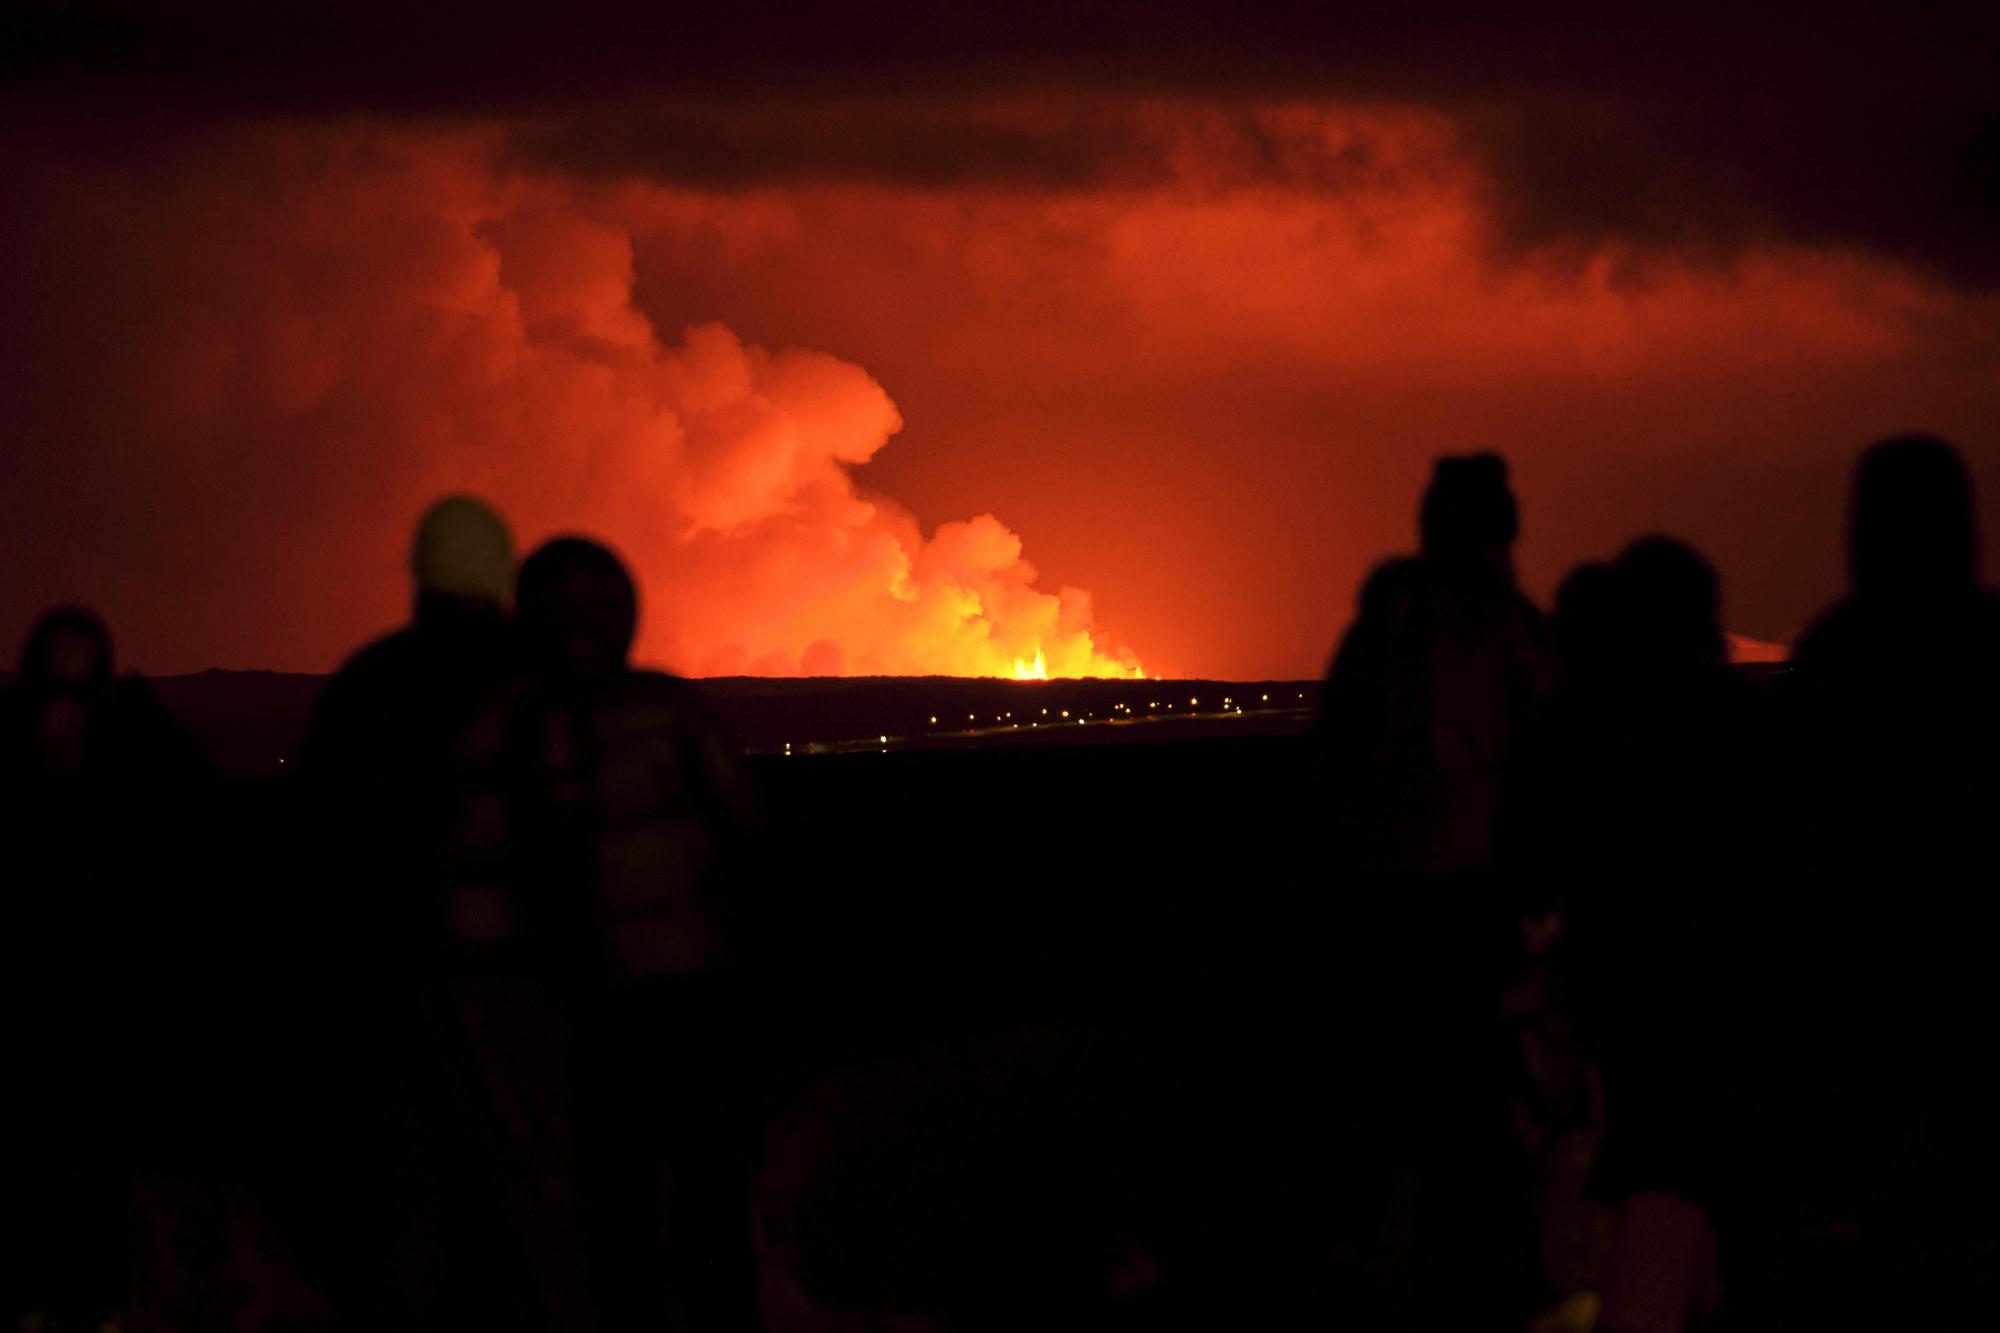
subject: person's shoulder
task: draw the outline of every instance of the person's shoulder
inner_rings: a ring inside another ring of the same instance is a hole
[[[1508,615],[1538,634],[1549,633],[1549,617],[1533,599],[1515,585],[1505,583],[1496,595],[1499,604],[1504,607]]]
[[[1800,636],[1793,654],[1793,662],[1798,669],[1808,671],[1828,661],[1840,658],[1848,652],[1860,631],[1865,612],[1851,599],[1843,599],[1823,611]]]
[[[110,695],[113,707],[121,713],[134,716],[167,716],[167,711],[157,691],[147,679],[137,675],[120,675],[112,682]]]
[[[358,733],[371,731],[385,700],[397,697],[409,673],[413,650],[411,630],[406,627],[377,638],[352,653],[328,680],[313,705],[301,757],[301,769],[308,772],[341,765],[360,743]]]
[[[1411,556],[1398,556],[1379,562],[1369,573],[1361,585],[1358,602],[1362,614],[1378,611],[1427,587],[1430,581],[1428,568],[1422,559]]]
[[[699,697],[696,687],[684,678],[667,672],[651,669],[633,669],[623,673],[618,679],[618,688],[629,698],[669,701],[693,701]]]
[[[1364,583],[1364,587],[1391,587],[1427,581],[1429,566],[1421,557],[1410,555],[1389,557],[1377,563],[1371,570]]]
[[[1955,636],[1960,641],[1962,652],[1971,660],[1987,670],[2000,663],[2000,593],[1978,587],[1966,601]]]
[[[412,626],[404,626],[373,639],[352,653],[334,673],[330,686],[367,678],[399,669],[418,653],[417,630]]]
[[[213,776],[212,763],[206,752],[149,681],[138,675],[120,676],[112,687],[112,713],[123,743],[137,747],[149,765],[177,769],[182,777],[199,779]]]

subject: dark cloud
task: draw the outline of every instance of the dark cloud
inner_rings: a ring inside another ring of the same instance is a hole
[[[1173,175],[1177,160],[1131,105],[1149,98],[1200,99],[1224,109],[1309,98],[1436,109],[1462,125],[1475,161],[1490,173],[1493,218],[1505,243],[1520,248],[1627,242],[1701,255],[1772,242],[1866,249],[1981,287],[2000,282],[2000,99],[1991,59],[2000,46],[2000,12],[1993,5],[1797,11],[1657,7],[1579,19],[1493,19],[1466,5],[1413,14],[1405,7],[1169,3],[707,7],[577,4],[529,13],[491,5],[261,4],[225,0],[164,12],[154,5],[45,2],[13,6],[0,21],[0,68],[17,114],[85,120],[141,113],[504,117],[521,123],[520,151],[567,167],[723,186],[809,178],[1039,189],[1146,184]],[[1248,113],[1234,115],[1210,154],[1240,180],[1338,184],[1352,163],[1303,150]]]
[[[982,101],[925,97],[735,103],[695,102],[573,112],[515,122],[509,137],[514,153],[528,165],[596,176],[630,176],[702,188],[741,188],[773,183],[865,183],[925,189],[975,188],[1045,190],[1131,189],[1179,185],[1226,187],[1277,183],[1292,188],[1340,189],[1390,170],[1367,129],[1348,125],[1331,134],[1325,121],[1289,116],[1268,106],[1110,101],[1067,94]]]

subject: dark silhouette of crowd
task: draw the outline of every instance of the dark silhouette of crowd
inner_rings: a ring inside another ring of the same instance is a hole
[[[1184,1328],[1254,1308],[1262,1325],[1406,1329],[1748,1330],[1989,1326],[2000,1313],[2000,1108],[1986,1071],[1995,1011],[1992,824],[2000,799],[2000,597],[1979,587],[1971,481],[1949,444],[1909,435],[1866,451],[1852,491],[1849,592],[1805,633],[1789,666],[1748,675],[1728,662],[1718,573],[1685,542],[1653,535],[1569,574],[1546,617],[1515,582],[1521,520],[1504,461],[1490,453],[1439,459],[1418,516],[1419,550],[1373,571],[1324,684],[1297,860],[1327,926],[1282,950],[1298,983],[1232,1038],[1294,1073],[1276,1156],[1296,1175],[1283,1316],[1214,1268],[1205,1285],[1148,1232],[1145,1199],[1174,1190],[1172,1167],[1139,1182],[1100,1110],[1131,1066],[1189,1064],[1189,1037],[1161,1018],[1140,1042],[984,1028],[780,1081],[757,905],[783,839],[740,747],[690,683],[631,666],[639,590],[611,550],[577,536],[550,540],[518,565],[505,521],[471,497],[440,500],[417,527],[411,622],[352,656],[319,697],[295,777],[230,826],[208,760],[141,679],[116,673],[110,632],[86,609],[58,608],[36,625],[0,707],[11,1101],[0,1251],[7,1313],[30,1329],[929,1330]],[[1552,1238],[1552,1196],[1573,1159],[1586,1238]]]
[[[1545,1293],[1518,1207],[1530,1148],[1569,1128],[1597,1133],[1588,1191],[1612,1210],[1595,1326],[1618,1333],[1691,1328],[1797,1329],[1984,1326],[2000,1312],[2000,1161],[1984,1054],[1992,1029],[1992,813],[2000,796],[2000,600],[1977,585],[1970,479],[1953,448],[1932,436],[1880,442],[1862,457],[1852,496],[1850,594],[1809,628],[1788,671],[1756,684],[1727,667],[1717,573],[1686,543],[1652,536],[1568,575],[1547,622],[1515,590],[1506,554],[1516,530],[1503,462],[1492,455],[1441,459],[1422,510],[1422,553],[1376,571],[1329,674],[1319,737],[1337,825],[1330,844],[1338,880],[1367,886],[1370,940],[1349,951],[1351,999],[1390,1002],[1376,1070],[1384,1119],[1425,1126],[1397,1144],[1384,1183],[1403,1182],[1419,1229],[1391,1264],[1393,1327],[1519,1327]],[[1428,1054],[1459,1052],[1446,1070]]]

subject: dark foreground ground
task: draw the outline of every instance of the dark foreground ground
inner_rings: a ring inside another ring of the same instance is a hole
[[[1254,717],[1112,730],[1113,743],[1007,745],[757,761],[771,804],[774,846],[765,913],[778,1023],[797,1044],[788,1063],[809,1075],[934,1059],[940,1050],[1011,1051],[1031,1105],[1048,1097],[1064,1108],[1055,1120],[1088,1142],[1081,1192],[1106,1191],[1161,1271],[1156,1296],[1172,1327],[1316,1328],[1337,1308],[1352,1312],[1368,1257],[1344,1250],[1342,1188],[1367,1179],[1378,1151],[1357,1111],[1376,1097],[1354,1053],[1396,1022],[1342,983],[1342,948],[1352,948],[1357,909],[1323,867],[1322,832],[1304,716],[1273,716],[1253,735]],[[1526,1248],[1537,1309],[1593,1284],[1606,1218],[1581,1196],[1593,1136],[1522,1127],[1523,1231],[1493,1244]]]
[[[1319,1327],[1379,1260],[1347,1245],[1353,1204],[1375,1185],[1382,1129],[1356,1113],[1383,1100],[1357,1050],[1396,1030],[1393,999],[1348,986],[1348,966],[1367,952],[1366,909],[1326,872],[1308,729],[1317,687],[1302,682],[1015,682],[942,680],[704,682],[716,709],[745,739],[766,806],[762,841],[742,888],[751,957],[729,1019],[753,1096],[740,1129],[756,1148],[764,1265],[798,1301],[853,1310],[980,1307],[1013,1292],[1021,1328],[1070,1298],[1037,1289],[1032,1273],[1132,1294],[1109,1327]],[[156,682],[162,698],[209,752],[224,780],[211,832],[214,874],[172,898],[166,983],[197,1061],[162,1104],[187,1106],[227,1161],[244,1155],[285,1177],[320,1150],[297,1135],[330,1132],[322,1106],[339,1069],[368,1063],[343,1047],[358,1029],[328,994],[355,983],[341,940],[369,895],[318,875],[294,759],[321,678],[220,672]],[[1522,1194],[1540,1213],[1499,1245],[1540,1250],[1534,1309],[1591,1284],[1604,1219],[1579,1198],[1589,1133],[1524,1137]],[[673,1086],[672,1056],[635,1049],[631,1059]]]

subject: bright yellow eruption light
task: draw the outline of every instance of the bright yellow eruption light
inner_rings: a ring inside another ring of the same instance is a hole
[[[1045,657],[1042,651],[1038,649],[1031,664],[1018,658],[1013,661],[1013,678],[1017,680],[1048,680],[1048,675]]]

